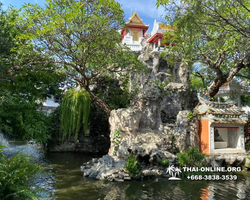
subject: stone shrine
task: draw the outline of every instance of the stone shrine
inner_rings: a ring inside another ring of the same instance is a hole
[[[244,111],[239,108],[232,103],[225,103],[215,102],[207,100],[200,96],[199,97],[199,103],[194,110],[197,115],[198,115],[199,123],[200,150],[206,154],[229,153],[245,153],[244,132],[244,126],[247,121],[247,117],[244,117]]]

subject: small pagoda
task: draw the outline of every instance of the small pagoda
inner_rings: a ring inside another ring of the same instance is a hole
[[[135,14],[131,14],[131,16],[126,24],[126,27],[122,27],[124,28],[121,30],[122,39],[122,43],[127,45],[132,51],[140,51],[142,50],[141,41],[145,36],[146,38],[148,27],[149,29],[149,25],[145,25],[142,21],[142,20],[138,15],[136,11],[135,10]]]
[[[229,153],[245,153],[244,130],[244,126],[247,122],[247,116],[244,116],[244,111],[232,103],[228,103],[214,102],[209,100],[206,96],[199,93],[198,96],[199,100],[199,104],[195,107],[194,112],[198,115],[199,121],[200,150],[206,154]]]
[[[174,45],[167,42],[163,43],[163,34],[167,31],[174,31],[173,27],[169,25],[164,24],[156,21],[156,19],[155,18],[153,29],[150,38],[148,39],[148,43],[154,44],[154,50],[160,50],[167,46]]]

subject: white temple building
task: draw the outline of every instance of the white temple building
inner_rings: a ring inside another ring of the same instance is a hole
[[[135,10],[135,13],[130,17],[128,22],[126,23],[126,27],[123,27],[122,31],[121,29],[122,41],[121,39],[122,44],[126,44],[127,48],[128,47],[133,51],[140,51],[142,50],[142,46],[141,43],[142,39],[146,37],[147,31],[149,27],[149,25],[145,25],[140,18],[136,12]]]
[[[154,50],[161,51],[163,51],[165,47],[170,46],[170,45],[173,46],[173,44],[171,44],[168,42],[164,42],[163,39],[163,34],[167,31],[174,31],[173,27],[170,26],[156,21],[156,19],[155,18],[153,29],[149,38],[148,38],[147,42],[153,44],[154,46]]]
[[[52,98],[47,98],[46,100],[42,102],[42,106],[39,109],[39,111],[41,111],[45,113],[47,115],[49,115],[51,113],[58,107],[61,100],[60,98],[50,97]]]
[[[154,44],[154,50],[163,50],[165,46],[173,45],[167,42],[163,42],[163,34],[167,31],[172,31],[174,30],[171,26],[158,22],[155,19],[152,32],[149,35],[148,31],[149,25],[145,25],[142,21],[142,20],[138,15],[136,11],[129,19],[130,20],[126,23],[126,27],[123,27],[123,28],[120,32],[122,36],[122,41],[121,39],[122,44],[126,44],[127,48],[128,47],[133,51],[141,51],[142,47],[141,42],[143,38],[147,39],[147,42],[152,44],[153,46]]]

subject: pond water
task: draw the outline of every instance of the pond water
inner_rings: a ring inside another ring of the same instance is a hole
[[[4,152],[9,155],[10,154],[24,148],[24,152],[30,153],[36,157],[41,163],[45,164],[47,173],[37,178],[35,182],[46,190],[48,193],[42,193],[43,197],[40,200],[135,200],[194,200],[198,199],[207,200],[223,200],[250,199],[250,172],[238,174],[238,180],[234,181],[193,181],[185,179],[178,181],[170,181],[166,178],[157,178],[141,181],[117,182],[99,181],[83,177],[82,176],[80,170],[81,163],[88,161],[93,157],[98,157],[94,155],[88,155],[73,153],[44,153],[35,146],[29,145],[9,145],[8,149]]]
[[[51,183],[51,189],[53,187],[54,195],[51,199],[68,200],[96,200],[100,199],[111,200],[130,200],[139,199],[144,200],[148,199],[156,200],[160,200],[164,199],[168,200],[184,200],[207,199],[211,200],[238,199],[250,199],[250,174],[246,172],[238,175],[238,180],[234,181],[193,181],[189,180],[173,181],[163,178],[154,179],[143,181],[119,182],[96,181],[88,178],[82,177],[79,166],[84,162],[88,161],[94,156],[71,153],[50,153],[45,155],[46,162],[50,163],[52,172],[53,180]]]

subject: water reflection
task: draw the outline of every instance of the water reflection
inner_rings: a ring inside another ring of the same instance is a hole
[[[207,187],[203,189],[201,189],[202,193],[201,195],[201,199],[204,200],[231,199],[250,199],[249,187],[247,185],[248,181],[249,183],[249,179],[248,175],[244,176],[242,175],[238,175],[238,176],[240,180],[234,181],[229,181],[219,182],[215,181],[213,182],[209,182]]]
[[[117,182],[98,181],[82,177],[80,171],[79,166],[84,162],[90,160],[92,156],[88,156],[79,154],[74,154],[66,153],[62,154],[58,153],[59,154],[48,154],[46,157],[53,167],[52,173],[54,177],[55,181],[53,186],[55,190],[53,199],[68,200],[148,200],[194,200],[198,199],[205,200],[243,199],[250,199],[250,177],[248,173],[244,174],[238,174],[238,181],[192,181],[188,180],[176,181],[170,181],[167,179],[152,179],[145,181]]]
[[[9,149],[5,149],[5,153],[9,155],[21,149],[25,152],[33,155],[39,162],[44,164],[45,168],[45,172],[37,176],[34,183],[34,187],[38,185],[45,189],[41,192],[39,192],[42,200],[194,200],[198,199],[205,200],[215,200],[242,199],[246,200],[250,199],[250,173],[246,172],[238,175],[238,181],[193,181],[185,179],[181,181],[170,181],[167,179],[152,179],[145,181],[117,182],[98,181],[86,178],[81,176],[80,167],[82,163],[91,159],[94,155],[86,155],[74,153],[48,153],[46,154],[35,146],[29,145],[20,145],[18,146],[6,143]]]

